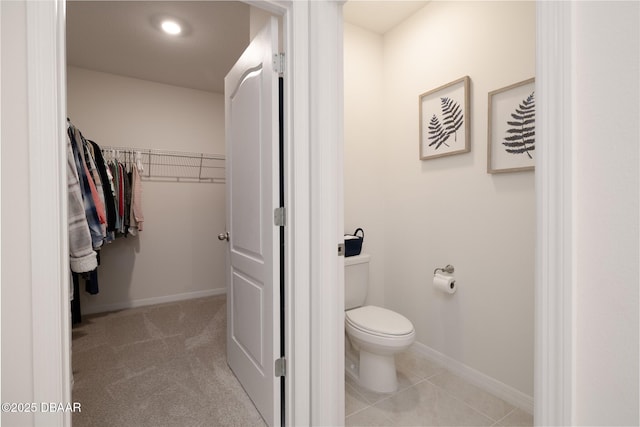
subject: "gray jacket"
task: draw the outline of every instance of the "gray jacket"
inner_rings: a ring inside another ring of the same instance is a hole
[[[97,268],[97,254],[93,249],[91,236],[88,225],[74,156],[69,135],[67,132],[67,176],[68,198],[68,221],[69,243],[70,269],[74,272],[82,273],[91,271]]]

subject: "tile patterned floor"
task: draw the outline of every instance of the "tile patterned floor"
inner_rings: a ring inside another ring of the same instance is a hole
[[[346,426],[533,426],[533,416],[468,383],[413,351],[408,351],[397,356],[396,361],[398,372],[399,389],[396,393],[390,394],[375,393],[362,388],[349,378],[346,379],[345,405]]]

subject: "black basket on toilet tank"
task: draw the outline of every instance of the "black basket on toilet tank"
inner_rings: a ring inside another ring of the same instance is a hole
[[[345,253],[345,257],[356,256],[361,253],[364,236],[364,232],[362,228],[357,228],[353,235],[347,234],[344,235]],[[361,232],[361,235],[357,234]]]

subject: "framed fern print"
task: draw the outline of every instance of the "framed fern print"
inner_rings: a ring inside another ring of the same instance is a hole
[[[424,160],[468,152],[470,151],[470,137],[469,88],[470,78],[466,76],[422,94],[419,97],[420,143],[420,159]]]
[[[488,96],[488,146],[487,173],[501,173],[533,170],[535,163],[535,78],[527,80],[490,92]]]

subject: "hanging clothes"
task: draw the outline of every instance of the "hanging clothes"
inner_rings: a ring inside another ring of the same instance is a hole
[[[122,163],[118,163],[118,171],[119,187],[118,204],[118,214],[120,222],[120,227],[119,232],[124,235],[125,231],[125,222],[124,218],[125,210],[125,193],[126,195],[125,186],[125,181],[126,181],[124,165]]]
[[[111,159],[108,163],[109,170],[111,171],[113,188],[114,190],[114,206],[115,224],[115,228],[114,232],[120,231],[121,226],[121,218],[119,212],[120,198],[121,200],[120,191],[120,182],[119,178],[120,174],[120,170],[116,159]]]
[[[113,192],[112,181],[109,175],[106,163],[101,150],[97,143],[88,139],[87,142],[93,147],[93,154],[96,160],[96,164],[101,180],[107,219],[107,232],[115,232],[115,201]]]
[[[138,232],[143,230],[144,215],[142,209],[142,188],[140,172],[141,172],[141,162],[139,157],[139,153],[137,153],[136,165],[133,169],[133,179],[132,202],[132,213],[135,220]]]
[[[84,137],[82,137],[83,157],[85,167],[88,175],[90,184],[94,184],[91,187],[94,200],[102,228],[103,237],[106,237],[106,226],[107,222],[104,191],[102,187],[102,181],[95,162],[92,151],[92,147]]]
[[[135,236],[141,229],[139,223],[144,221],[144,217],[142,211],[142,187],[140,175],[141,167],[141,162],[138,163],[134,160],[140,158],[140,153],[109,149],[103,154],[106,164],[106,172],[110,178],[111,188],[113,197],[114,215],[114,222],[113,226],[116,237],[122,236],[127,237],[131,235]],[[96,155],[96,159],[100,158]]]
[[[96,253],[93,249],[91,235],[88,224],[84,206],[78,174],[71,144],[71,140],[68,132],[67,137],[67,178],[68,200],[68,219],[69,249],[70,267],[72,271],[80,273],[90,271],[97,268],[97,257]]]
[[[94,141],[85,139],[80,131],[68,119],[67,128],[67,164],[69,255],[73,281],[72,318],[74,323],[80,322],[81,316],[79,293],[79,283],[81,276],[85,282],[85,291],[90,294],[99,294],[98,277],[98,267],[100,263],[100,249],[118,236],[136,235],[142,228],[141,187],[140,174],[133,156],[123,163],[116,157],[107,162],[99,145]]]
[[[81,147],[78,142],[81,139],[80,134],[75,127],[71,126],[68,129],[71,140],[72,149],[78,176],[79,178],[86,218],[89,228],[91,236],[93,248],[96,249],[102,246],[104,238],[100,221],[91,188],[90,177],[88,176],[86,167],[80,155]]]
[[[129,235],[129,231],[131,224],[130,218],[131,198],[131,177],[130,166],[131,165],[127,164],[124,169],[124,186],[125,184],[124,193],[124,233],[125,237]]]

